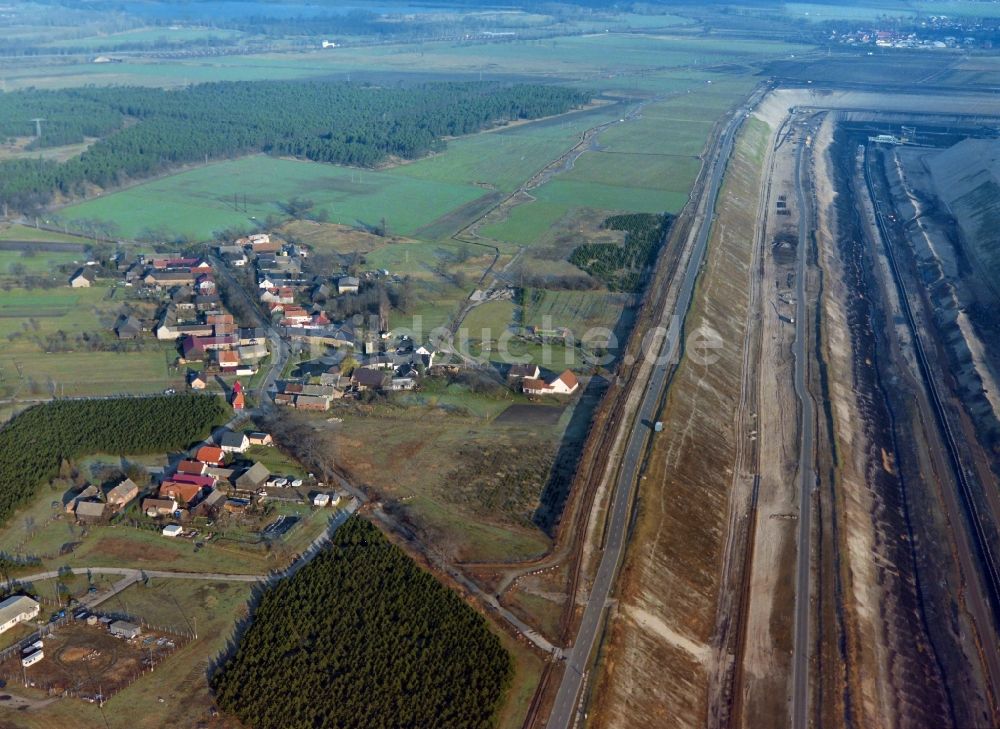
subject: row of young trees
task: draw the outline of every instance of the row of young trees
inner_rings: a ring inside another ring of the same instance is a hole
[[[22,210],[46,204],[56,191],[69,196],[81,194],[88,183],[106,187],[152,175],[184,163],[256,152],[295,156],[314,161],[373,167],[391,156],[411,159],[443,147],[442,138],[471,133],[501,123],[562,113],[587,101],[589,95],[572,89],[541,85],[481,83],[435,83],[396,88],[317,81],[287,82],[262,81],[207,83],[180,90],[127,87],[69,89],[57,91],[26,90],[0,96],[0,120],[26,120],[60,106],[93,114],[104,137],[78,156],[63,163],[33,158],[0,162],[0,202]],[[139,121],[107,135],[109,114],[123,124],[126,118]],[[82,128],[72,127],[72,133],[84,134]]]
[[[173,451],[184,448],[208,435],[213,427],[226,421],[230,409],[220,398],[200,395],[174,395],[153,397],[94,400],[58,400],[35,406],[18,415],[0,430],[0,523],[6,520],[17,507],[31,498],[42,483],[56,477],[63,463],[91,453],[132,454]]]
[[[569,261],[602,282],[612,291],[637,292],[643,288],[643,271],[653,263],[661,245],[665,239],[674,218],[668,214],[633,213],[608,217],[602,225],[605,229],[622,231],[626,234],[624,244],[608,243],[590,243],[576,247],[569,257]]]
[[[335,532],[331,545],[293,576],[283,580],[264,593],[250,625],[232,656],[210,677],[218,705],[252,729],[427,729],[484,729],[490,727],[512,675],[512,660],[483,618],[454,593],[416,565],[369,522],[354,516]]]

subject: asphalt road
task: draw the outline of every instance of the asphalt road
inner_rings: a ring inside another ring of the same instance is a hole
[[[797,265],[795,339],[793,351],[795,361],[794,388],[800,403],[799,504],[792,674],[792,729],[808,729],[808,698],[809,621],[811,498],[816,482],[814,456],[814,404],[807,388],[807,343],[806,325],[808,314],[806,303],[806,268],[808,237],[811,215],[803,179],[803,160],[805,145],[803,141],[798,149],[796,159],[796,195],[800,218]]]
[[[257,320],[257,327],[266,332],[271,359],[268,371],[256,390],[256,399],[258,403],[258,409],[262,409],[271,402],[276,391],[276,380],[280,375],[288,359],[290,352],[288,344],[283,340],[275,327],[260,311],[258,304],[235,278],[227,264],[215,257],[211,257],[211,262],[215,271],[226,279],[232,290],[237,291],[242,296]]]
[[[654,368],[630,435],[613,495],[604,551],[573,648],[565,650],[566,666],[547,724],[547,729],[567,729],[573,725],[588,663],[604,622],[604,615],[627,539],[633,488],[637,485],[637,476],[643,457],[650,424],[654,419],[672,368],[672,349],[682,334],[681,328],[671,327],[660,348],[660,354],[667,363]],[[715,208],[728,160],[731,155],[736,132],[750,109],[751,104],[739,110],[727,124],[722,135],[718,155],[712,164],[704,214],[696,223],[698,230],[690,260],[686,269],[674,311],[663,313],[663,321],[668,321],[674,312],[684,321],[690,307],[695,285],[707,247]]]

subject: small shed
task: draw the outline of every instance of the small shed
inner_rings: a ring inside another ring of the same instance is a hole
[[[326,493],[318,493],[313,496],[313,505],[317,507],[325,507],[329,505],[330,501],[330,495]]]
[[[109,630],[112,635],[128,639],[132,639],[138,637],[142,631],[139,625],[123,620],[118,620],[110,624]]]
[[[162,531],[163,536],[170,537],[176,537],[180,535],[183,531],[183,527],[179,525],[175,524],[171,524],[164,527]]]

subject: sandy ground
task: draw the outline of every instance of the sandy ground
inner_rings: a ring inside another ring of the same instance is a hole
[[[744,659],[744,705],[740,720],[743,727],[756,727],[773,723],[783,715],[789,690],[792,611],[794,596],[792,569],[795,552],[795,518],[798,508],[795,476],[798,457],[798,402],[794,392],[792,347],[794,340],[794,280],[800,212],[795,208],[795,139],[802,135],[792,128],[793,134],[772,154],[769,184],[763,188],[764,210],[759,224],[762,248],[760,360],[748,374],[758,391],[760,405],[756,424],[760,481]],[[775,138],[790,130],[777,125]]]

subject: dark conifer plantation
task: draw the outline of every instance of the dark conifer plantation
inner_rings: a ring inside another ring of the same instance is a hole
[[[586,102],[590,96],[575,90],[551,86],[486,83],[435,83],[396,88],[313,81],[290,82],[262,81],[206,83],[181,90],[128,87],[29,90],[0,94],[0,136],[26,136],[33,132],[32,117],[45,117],[42,137],[31,144],[41,146],[80,142],[88,135],[102,138],[76,158],[61,163],[36,159],[17,159],[0,162],[0,201],[20,210],[46,204],[57,191],[65,195],[81,195],[88,183],[108,187],[158,173],[182,164],[258,152],[299,157],[314,161],[372,167],[392,156],[411,159],[442,148],[445,137],[467,134],[507,122],[562,113]]]
[[[122,455],[174,451],[185,448],[209,434],[212,427],[225,421],[229,408],[220,398],[200,395],[175,395],[158,397],[97,400],[58,400],[32,407],[17,416],[0,430],[0,523],[6,520],[17,507],[31,498],[42,483],[57,476],[62,462],[96,453]]]
[[[354,516],[335,533],[332,544],[291,578],[284,579],[264,594],[249,627],[236,650],[210,679],[220,707],[254,729],[486,729],[490,726],[512,675],[512,660],[481,616],[459,597],[418,566],[368,522]]]

